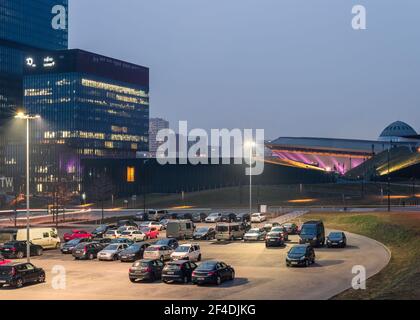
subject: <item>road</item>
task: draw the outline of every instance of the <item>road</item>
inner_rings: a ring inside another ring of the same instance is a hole
[[[284,248],[265,248],[264,242],[252,243],[244,243],[240,241],[230,243],[200,242],[204,260],[215,259],[224,261],[235,268],[237,278],[232,282],[227,282],[219,286],[200,286],[177,284],[165,284],[161,282],[149,283],[131,283],[128,278],[130,263],[89,261],[74,261],[71,256],[62,254],[56,250],[44,252],[43,256],[33,258],[33,263],[45,269],[47,273],[47,283],[32,285],[17,290],[8,288],[0,289],[1,300],[14,299],[22,300],[33,299],[74,299],[81,300],[98,299],[102,300],[113,299],[222,299],[257,299],[266,300],[289,299],[327,299],[343,291],[351,286],[352,270],[353,265],[363,265],[366,269],[368,277],[374,275],[387,265],[390,257],[386,248],[374,240],[358,235],[348,233],[348,247],[344,249],[331,249],[323,248],[315,249],[317,258],[316,264],[308,268],[286,268],[285,263],[285,254],[291,246],[297,243],[297,236],[290,236],[290,240]],[[57,265],[64,266],[66,271],[66,289],[52,289],[52,268]]]

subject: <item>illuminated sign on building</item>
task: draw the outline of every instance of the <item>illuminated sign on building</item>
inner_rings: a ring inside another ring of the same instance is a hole
[[[27,66],[34,67],[36,67],[36,65],[33,58],[29,57],[27,59],[26,57],[26,62]]]
[[[47,56],[49,57],[45,57],[43,61],[43,66],[47,68],[47,67],[51,67],[55,66],[55,63],[54,58]]]

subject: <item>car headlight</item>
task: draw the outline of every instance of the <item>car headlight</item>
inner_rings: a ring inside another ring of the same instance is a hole
[[[303,256],[298,260],[304,260],[305,258],[305,256]]]
[[[315,240],[313,241],[317,240],[317,237],[315,237],[311,240]]]
[[[342,240],[338,241],[341,243],[344,241]]]

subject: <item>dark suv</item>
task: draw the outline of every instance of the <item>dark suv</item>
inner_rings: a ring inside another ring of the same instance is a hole
[[[328,248],[333,247],[338,247],[345,248],[347,244],[347,240],[346,236],[344,232],[332,232],[328,235],[327,240],[327,246]]]
[[[88,243],[81,243],[76,246],[73,250],[72,253],[73,257],[77,260],[92,260],[96,258],[99,251],[103,250],[103,245],[97,242],[90,242]]]
[[[296,245],[289,250],[286,257],[286,265],[287,267],[294,266],[304,266],[308,267],[311,264],[315,263],[315,252],[313,248],[313,247],[308,244],[303,244],[305,245]]]
[[[12,286],[18,288],[22,287],[25,283],[37,282],[41,283],[45,281],[45,271],[41,268],[36,268],[33,264],[29,263],[15,263],[11,264],[0,266],[0,287],[7,285]]]
[[[197,268],[197,265],[193,262],[185,260],[179,260],[177,261],[172,261],[167,263],[164,268],[162,274],[162,280],[164,283],[173,282],[180,282],[187,283],[192,280],[192,275],[193,271]]]
[[[12,241],[5,243],[0,249],[0,253],[6,258],[13,258],[22,259],[20,258],[26,257],[27,249],[27,242],[25,241]],[[41,246],[30,243],[30,255],[33,256],[39,256],[43,254],[43,249]]]
[[[222,215],[220,221],[223,222],[232,222],[236,221],[236,214],[232,213],[222,213]]]
[[[299,243],[302,244],[308,243],[313,246],[315,247],[322,246],[325,244],[325,230],[324,225],[322,221],[306,221],[302,226],[300,231],[300,235]]]

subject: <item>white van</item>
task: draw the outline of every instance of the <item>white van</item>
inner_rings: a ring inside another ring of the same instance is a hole
[[[61,243],[59,236],[58,238],[58,233],[56,228],[30,228],[30,233],[29,240],[34,244],[42,246],[43,249],[54,248],[59,248]],[[16,240],[21,241],[27,241],[27,229],[19,229],[16,236]]]

